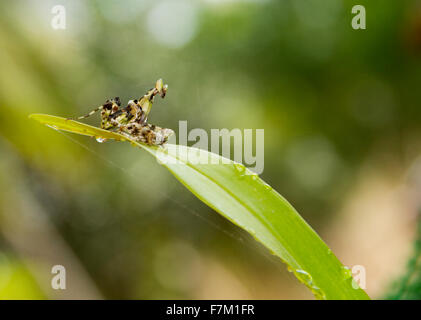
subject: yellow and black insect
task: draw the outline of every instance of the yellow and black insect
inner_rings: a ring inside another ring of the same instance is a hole
[[[160,95],[163,99],[166,94],[168,86],[163,83],[162,78],[156,81],[155,87],[151,89],[142,97],[138,100],[130,100],[125,108],[121,108],[121,103],[119,97],[106,101],[105,103],[84,116],[78,117],[79,120],[88,117],[101,110],[101,128],[107,130],[117,131],[131,139],[151,145],[161,145],[167,142],[170,136],[174,134],[173,130],[149,124],[147,121],[153,102],[155,96]]]

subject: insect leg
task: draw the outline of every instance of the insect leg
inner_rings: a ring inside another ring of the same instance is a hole
[[[94,114],[98,111],[102,110],[104,106],[105,105],[102,105],[97,108],[93,110],[89,113],[83,116],[78,117],[75,119],[79,120],[90,117],[90,116]]]
[[[120,100],[117,96],[116,98],[109,100],[108,99],[104,105],[103,104],[103,109],[101,113],[101,128],[106,130],[113,129],[119,126],[119,121],[116,119],[118,115],[122,113],[122,110],[119,108],[121,104]]]
[[[114,99],[108,100],[102,105],[93,110],[87,114],[83,116],[78,117],[75,119],[79,120],[87,118],[91,116],[97,112],[104,109],[106,110],[117,111],[119,107],[121,104],[119,97],[115,97]]]
[[[167,85],[163,83],[162,79],[158,79],[156,83],[154,88],[150,89],[144,96],[139,99],[139,103],[138,104],[142,110],[142,114],[140,119],[140,123],[144,124],[148,121],[148,116],[151,110],[154,98],[154,97],[159,94],[163,99],[165,97],[168,87]]]

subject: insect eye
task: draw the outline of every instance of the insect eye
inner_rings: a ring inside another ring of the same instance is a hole
[[[107,101],[103,106],[103,108],[107,110],[111,110],[112,106],[112,104],[108,99]]]

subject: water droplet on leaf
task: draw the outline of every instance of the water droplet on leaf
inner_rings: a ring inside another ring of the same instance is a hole
[[[343,266],[341,267],[343,276],[345,280],[346,280],[352,277],[352,273],[349,267],[345,266]]]
[[[258,179],[258,175],[256,174],[252,174],[251,177],[252,180],[255,181]]]
[[[268,191],[271,191],[272,189],[273,188],[269,185],[268,184],[264,184],[264,188]]]
[[[297,277],[302,281],[309,286],[312,286],[313,281],[311,275],[307,272],[303,270],[297,269],[299,270],[296,270]]]
[[[314,285],[314,286],[311,287],[311,289],[316,298],[320,300],[326,300],[326,296],[324,292],[318,287]]]
[[[239,172],[240,174],[244,174],[245,173],[245,169],[244,165],[236,163],[235,162],[234,166],[238,173]]]

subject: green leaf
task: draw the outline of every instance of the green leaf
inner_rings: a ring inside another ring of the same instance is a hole
[[[39,114],[32,114],[31,118],[56,129],[104,139],[114,139],[120,141],[126,141],[147,151],[153,155],[185,186],[202,201],[236,225],[244,229],[288,265],[288,269],[320,299],[370,299],[366,293],[355,285],[355,290],[352,285],[352,275],[350,270],[342,265],[329,248],[286,200],[256,175],[242,165],[220,156],[206,151],[184,146],[168,144],[163,147],[151,146],[136,142],[117,133],[104,130],[75,121],[55,116]]]

